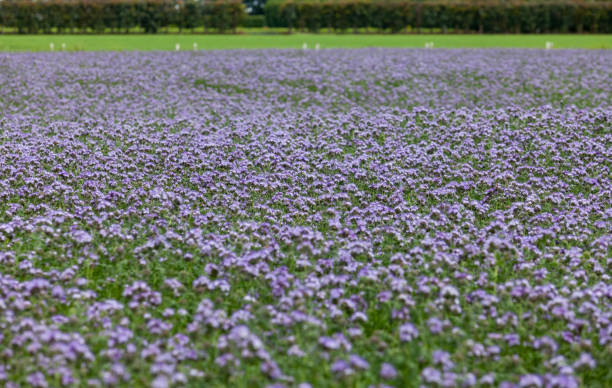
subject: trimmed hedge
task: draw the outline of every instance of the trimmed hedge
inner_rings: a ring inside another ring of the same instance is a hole
[[[439,29],[443,31],[493,33],[558,33],[579,32],[608,33],[612,32],[612,1],[587,1],[571,0],[549,1],[468,1],[364,0],[268,0],[265,9],[266,26],[271,27],[282,27],[304,31],[317,32],[321,27],[340,32],[353,29],[356,33],[360,28],[373,28],[381,32],[399,32],[408,28],[418,31],[422,29]]]
[[[254,15],[247,15],[243,20],[241,24],[242,27],[253,28],[261,28],[265,26],[265,20],[264,15],[258,14]]]
[[[179,0],[175,1],[163,0],[48,0],[43,2],[34,0],[0,0],[0,26],[17,29],[18,33],[87,32],[126,32],[137,27],[148,33],[155,33],[170,26],[176,26],[182,31],[204,26],[222,33],[229,31],[235,32],[245,15],[244,6],[240,0]]]

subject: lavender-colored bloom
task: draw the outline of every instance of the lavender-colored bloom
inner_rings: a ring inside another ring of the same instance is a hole
[[[418,337],[419,333],[419,332],[413,324],[409,323],[404,323],[406,324],[401,325],[399,329],[399,334],[400,340],[405,342],[409,342]]]
[[[582,353],[578,359],[574,362],[573,367],[577,369],[582,368],[594,369],[596,366],[596,362],[590,354],[586,353]]]
[[[451,369],[454,365],[450,358],[450,354],[444,351],[439,350],[435,350],[432,355],[433,363],[439,366],[441,366],[445,369]]]
[[[519,382],[519,386],[522,388],[539,388],[543,386],[543,379],[539,376],[531,374],[529,375],[525,375],[521,376]]]
[[[512,382],[508,381],[501,381],[499,385],[500,388],[517,388],[520,386]]]
[[[436,317],[432,317],[428,319],[427,323],[429,330],[432,334],[438,334],[442,332],[444,328],[444,324],[445,324],[443,321]]]
[[[471,387],[476,385],[477,383],[477,379],[475,375],[471,373],[469,373],[465,375],[463,380],[461,384],[462,387]]]
[[[357,369],[365,370],[369,369],[369,364],[366,360],[359,356],[354,354],[349,356],[349,362],[351,365]]]
[[[397,377],[397,372],[395,368],[391,364],[387,363],[383,363],[381,366],[380,370],[380,374],[381,378],[389,380],[389,379],[393,379]]]
[[[566,375],[562,374],[557,376],[550,376],[548,380],[547,386],[549,386],[552,388],[575,388],[579,387],[579,383],[575,377],[571,375]]]
[[[441,384],[443,380],[443,374],[438,370],[434,368],[430,367],[426,367],[421,373],[421,378],[422,378],[424,382],[431,384]]]
[[[296,356],[297,357],[301,357],[305,356],[305,354],[297,345],[293,345],[287,352],[288,355]]]
[[[332,364],[330,370],[331,368],[332,373],[342,376],[345,376],[350,375],[354,373],[354,371],[351,367],[351,366],[347,361],[340,359],[341,360],[337,360]]]
[[[152,382],[151,387],[154,388],[166,388],[170,386],[170,382],[168,378],[164,375],[158,375]]]
[[[332,337],[321,337],[319,340],[319,344],[323,347],[330,350],[336,350],[342,347],[346,350],[351,350],[351,345],[342,334],[337,334]]]
[[[230,381],[295,386],[307,376],[320,383],[332,372],[338,384],[383,386],[383,382],[445,387],[472,386],[578,387],[599,377],[612,342],[612,312],[610,171],[612,53],[605,50],[432,50],[372,49],[311,52],[288,50],[190,52],[0,53],[0,379],[4,385],[181,386]],[[399,366],[415,373],[413,382],[400,381]],[[281,357],[289,353],[291,368],[281,371]],[[369,373],[374,359],[381,370]]]
[[[520,337],[516,334],[506,334],[505,337],[504,337],[507,342],[509,346],[515,346],[520,345]]]
[[[91,242],[93,240],[90,234],[84,231],[80,230],[77,230],[72,233],[72,238],[78,243],[82,244]]]
[[[36,372],[27,376],[26,380],[29,385],[33,387],[39,387],[43,388],[48,386],[48,384],[44,375],[40,372]]]
[[[494,374],[490,373],[483,375],[479,380],[479,382],[480,384],[485,386],[489,385],[489,386],[494,384],[495,382],[495,378]]]

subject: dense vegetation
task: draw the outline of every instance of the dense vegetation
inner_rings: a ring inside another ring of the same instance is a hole
[[[212,1],[190,0],[52,0],[43,2],[32,0],[2,0],[0,4],[0,26],[11,28],[21,33],[82,32],[128,32],[136,28],[148,33],[167,31],[169,27],[178,27],[179,32],[204,27],[206,31],[234,32],[240,24],[249,27],[281,27],[316,32],[324,28],[340,32],[348,30],[358,32],[366,29],[382,32],[419,31],[427,28],[443,32],[518,33],[583,32],[612,33],[612,1],[561,0],[557,1],[538,0],[516,1],[489,0],[463,1],[451,0],[429,1],[401,0],[270,0],[263,9],[260,2],[251,2],[248,9],[254,12],[264,10],[266,15],[246,15],[244,5],[238,0],[216,0]]]
[[[186,1],[148,0],[141,1],[129,0],[96,0],[92,1],[82,0],[54,0],[43,2],[32,0],[0,0],[0,26],[16,28],[19,33],[84,32],[127,32],[137,26],[147,33],[154,33],[171,26],[177,26],[181,31],[203,26],[217,32],[234,32],[245,16],[244,7],[240,0]]]
[[[556,1],[459,1],[451,0],[443,1],[387,0],[345,0],[341,1],[329,0],[269,0],[265,8],[266,24],[271,27],[286,27],[315,32],[325,28],[341,31],[352,30],[356,32],[363,28],[373,28],[378,31],[398,32],[410,28],[417,31],[436,28],[444,32],[451,30],[457,32],[513,33],[574,32],[612,32],[612,2]]]
[[[366,49],[127,53],[72,53],[0,54],[0,384],[10,387],[352,387],[391,386],[395,387],[610,388],[612,380],[612,146],[612,51],[521,50],[398,50]]]

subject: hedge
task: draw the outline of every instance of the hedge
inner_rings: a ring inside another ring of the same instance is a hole
[[[203,26],[222,33],[229,31],[235,32],[245,15],[244,6],[240,0],[215,0],[211,1],[197,0],[180,0],[176,1],[162,0],[48,0],[44,1],[28,0],[0,0],[0,26],[16,29],[20,33],[104,32],[109,30],[113,32],[128,32],[135,27],[147,33],[154,33],[170,26],[177,26],[181,31]]]
[[[567,0],[553,1],[452,1],[360,0],[268,0],[265,9],[266,26],[271,27],[282,27],[304,31],[316,32],[323,28],[341,32],[351,29],[356,32],[364,28],[373,28],[381,32],[399,32],[408,28],[418,32],[424,29],[437,29],[441,31],[493,33],[558,33],[579,32],[608,33],[612,32],[612,2]]]
[[[265,24],[269,27],[282,27],[304,31],[316,32],[323,28],[341,32],[348,30],[360,31],[365,28],[373,28],[381,32],[399,32],[409,28],[415,31],[426,29],[461,32],[512,33],[589,32],[612,33],[612,1],[548,0],[427,0],[423,1],[407,0],[269,0],[265,6]],[[246,18],[245,9],[240,0],[0,0],[0,26],[16,29],[19,33],[86,32],[128,32],[136,27],[147,33],[154,33],[172,26],[177,26],[180,31],[201,27],[220,32],[235,31],[239,25],[256,27],[261,25],[261,18]]]
[[[256,15],[247,15],[243,20],[241,24],[242,27],[251,28],[261,28],[265,26],[265,20],[264,15],[258,14],[254,14]]]

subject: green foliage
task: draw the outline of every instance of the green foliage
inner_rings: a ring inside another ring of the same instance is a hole
[[[409,27],[416,30],[427,29],[440,29],[443,33],[451,30],[458,32],[521,33],[580,32],[607,33],[612,32],[612,2],[572,0],[550,1],[543,0],[533,1],[518,0],[514,1],[495,0],[491,1],[456,0],[436,1],[392,0],[269,0],[264,8],[267,27],[282,27],[304,31],[317,32],[320,28],[325,27],[340,32],[352,29],[356,32],[363,28],[372,27],[381,32],[399,32]]]
[[[261,28],[265,26],[265,19],[264,15],[246,15],[243,19],[241,25],[242,27],[251,28]]]
[[[180,31],[204,26],[222,32],[235,31],[245,14],[244,7],[240,0],[216,0],[212,1],[194,0],[177,1],[169,0],[54,0],[43,2],[32,0],[0,0],[0,26],[15,28],[19,33],[86,32],[100,33],[109,30],[113,32],[126,32],[136,27],[147,33],[155,33],[170,26],[177,26]]]

